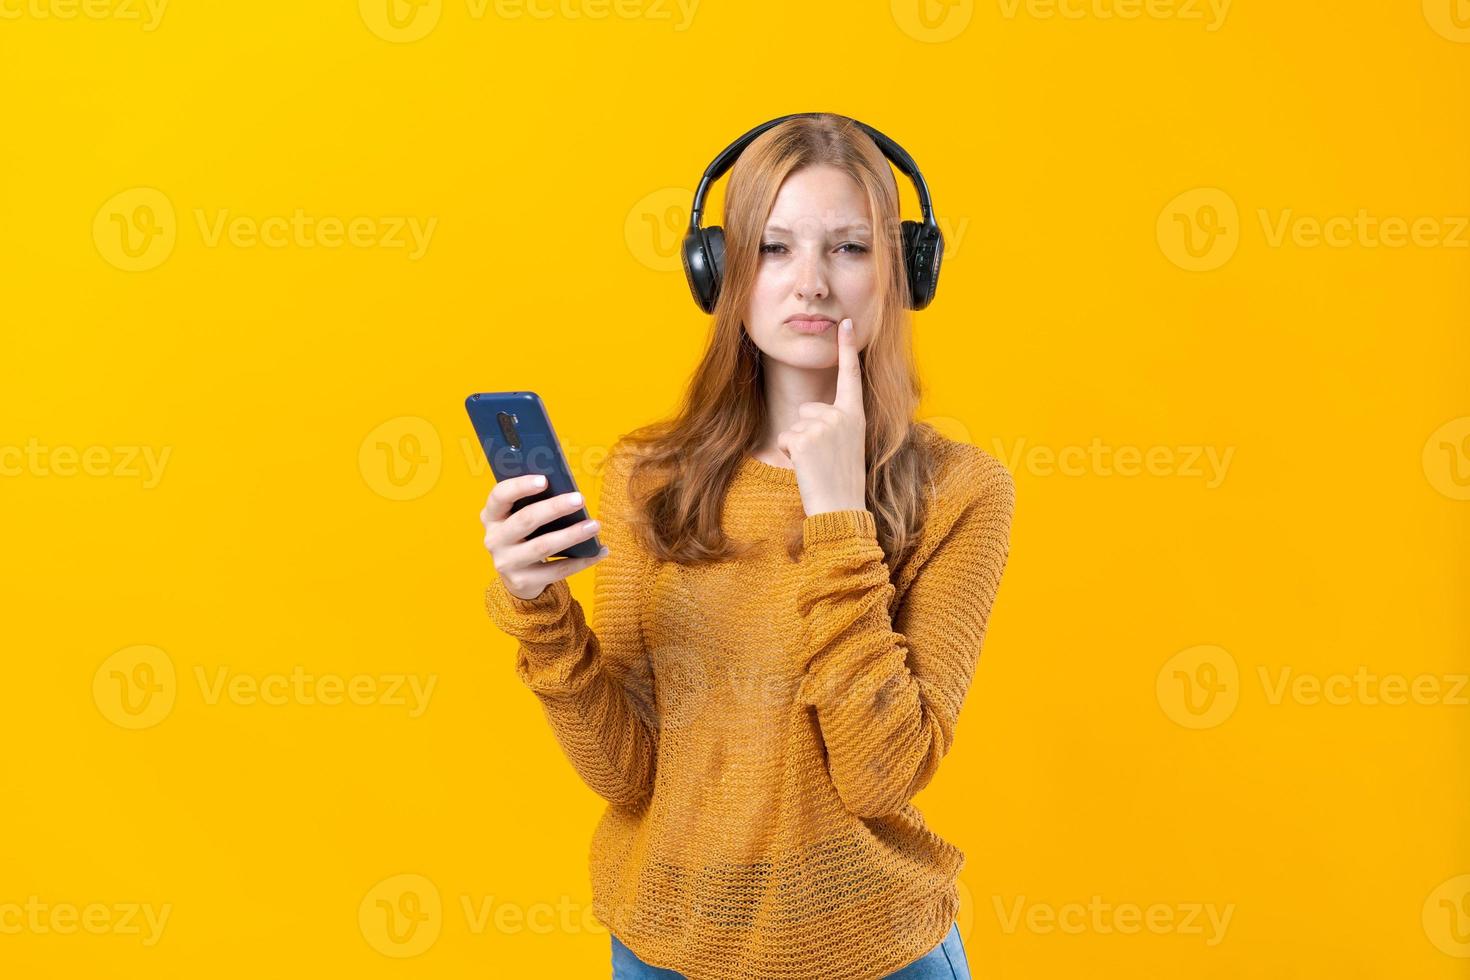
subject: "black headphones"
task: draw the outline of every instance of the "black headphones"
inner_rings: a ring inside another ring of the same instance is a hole
[[[810,112],[785,115],[757,126],[738,138],[719,154],[706,170],[694,195],[689,226],[683,239],[682,258],[687,281],[696,304],[706,313],[713,313],[724,274],[725,242],[722,227],[699,228],[704,200],[710,185],[729,170],[744,149],[764,131],[788,119],[821,115]],[[903,254],[911,298],[909,309],[922,310],[930,303],[936,290],[943,248],[943,236],[935,221],[927,184],[913,159],[901,146],[868,125],[852,120],[868,134],[887,158],[915,184],[924,222],[901,221]]]

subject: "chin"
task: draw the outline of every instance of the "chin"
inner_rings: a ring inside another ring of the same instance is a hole
[[[822,348],[823,337],[812,337],[807,342],[787,346],[782,349],[777,359],[788,366],[812,370],[829,368],[839,363],[834,347]]]

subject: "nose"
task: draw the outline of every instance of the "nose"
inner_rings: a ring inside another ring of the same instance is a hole
[[[824,258],[819,250],[808,250],[798,264],[795,291],[798,299],[805,301],[824,299],[828,294],[828,285]]]

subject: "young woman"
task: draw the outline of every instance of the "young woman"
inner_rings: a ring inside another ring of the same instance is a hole
[[[594,914],[611,930],[614,978],[968,978],[956,920],[962,852],[930,830],[910,799],[931,781],[952,742],[1008,554],[1014,491],[1011,475],[996,459],[914,420],[921,392],[912,357],[897,185],[884,155],[860,125],[840,115],[806,114],[769,127],[745,148],[732,169],[725,202],[726,263],[708,348],[676,416],[620,438],[604,466],[600,494],[604,555],[547,562],[547,556],[598,531],[596,522],[526,539],[535,528],[581,505],[568,493],[510,512],[514,501],[539,489],[528,475],[496,484],[481,515],[498,578],[485,594],[491,620],[519,641],[516,672],[538,699],[569,761],[608,806],[593,835],[590,858]],[[594,630],[564,579],[593,563]]]

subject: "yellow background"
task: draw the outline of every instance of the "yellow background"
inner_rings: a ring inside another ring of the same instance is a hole
[[[857,116],[903,143],[927,174],[949,245],[935,305],[915,317],[928,418],[1008,462],[1019,490],[1009,565],[953,752],[918,803],[934,829],[966,852],[961,927],[976,977],[1470,977],[1468,693],[1454,681],[1469,669],[1470,255],[1462,222],[1470,210],[1470,12],[1444,2],[1323,4],[1166,2],[778,4],[571,0],[393,2],[235,3],[173,0],[154,21],[139,0],[0,0],[0,78],[5,84],[0,181],[0,397],[7,679],[0,687],[0,909],[41,903],[40,927],[0,930],[0,976],[607,976],[608,937],[587,909],[586,849],[601,802],[577,781],[480,602],[492,574],[477,515],[491,484],[461,404],[470,391],[533,388],[543,396],[588,493],[614,437],[670,411],[706,339],[674,251],[697,176],[720,147],[752,125],[785,112],[823,109]],[[363,704],[209,695],[221,674],[251,683],[299,674],[369,685]],[[1045,918],[1094,901],[1185,918],[1191,903],[1230,912],[1228,927],[1121,931],[1109,912],[1067,930]],[[1340,705],[1273,690],[1283,672],[1342,687],[1358,670],[1422,684],[1405,705],[1354,687]],[[369,219],[359,243],[331,246],[306,234],[253,244],[247,230],[298,210],[315,220]],[[1314,245],[1310,222],[1360,213],[1420,225],[1416,244],[1357,230]],[[382,242],[394,217],[435,223],[423,254]],[[435,683],[422,713],[391,703],[393,675]],[[156,942],[121,920],[128,902],[170,911]],[[119,702],[124,680],[152,687],[151,710]],[[56,932],[91,905],[100,934]],[[1128,476],[1111,464],[1153,452],[1154,468]],[[210,237],[220,216],[245,219],[240,236]],[[418,918],[389,936],[385,908]],[[150,480],[142,452],[168,457]],[[1229,463],[1210,478],[1205,447]]]

